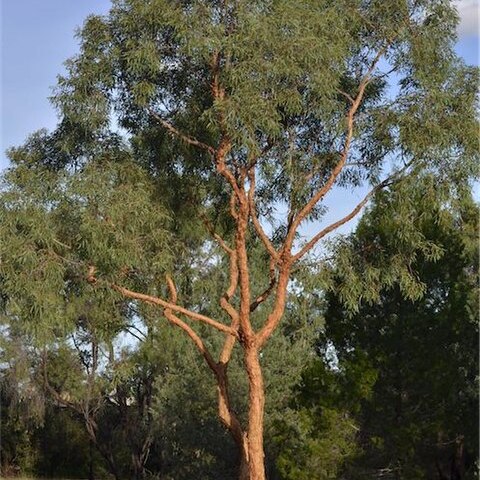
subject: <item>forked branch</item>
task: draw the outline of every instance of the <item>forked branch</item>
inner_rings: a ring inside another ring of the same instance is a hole
[[[330,191],[344,167],[349,154],[354,132],[354,123],[355,115],[359,108],[363,100],[366,88],[372,80],[372,75],[378,63],[391,44],[391,39],[384,47],[379,50],[373,60],[362,79],[360,83],[356,97],[351,99],[351,106],[346,116],[347,124],[347,130],[344,145],[340,155],[340,159],[335,166],[326,182],[312,197],[299,212],[291,222],[283,248],[282,253],[289,255],[292,247],[296,232],[301,223],[311,212],[320,200]]]
[[[121,286],[111,283],[108,285],[114,290],[118,292],[127,298],[143,301],[147,303],[170,309],[174,312],[182,314],[193,320],[196,320],[209,325],[220,331],[231,335],[237,337],[239,334],[230,327],[219,322],[209,317],[164,300],[158,297],[133,291]],[[95,267],[91,266],[88,271],[87,280],[93,284],[98,282],[97,278],[95,276]]]
[[[299,252],[292,257],[292,261],[296,262],[312,249],[316,245],[319,240],[354,218],[368,202],[375,193],[384,188],[400,180],[398,177],[412,164],[410,163],[399,171],[393,174],[378,184],[372,189],[367,194],[362,200],[351,212],[342,218],[326,227],[319,232],[309,241],[303,246]]]

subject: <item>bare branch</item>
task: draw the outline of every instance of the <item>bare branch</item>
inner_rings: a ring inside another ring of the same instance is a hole
[[[237,337],[238,333],[231,328],[209,317],[187,309],[170,302],[168,302],[158,297],[133,291],[121,286],[112,283],[108,285],[116,291],[123,295],[124,297],[139,300],[148,303],[161,306],[170,309],[175,312],[183,314],[191,319],[199,321],[214,327],[218,330]],[[95,271],[95,267],[90,267],[87,279],[90,283],[95,284],[98,280],[94,275]],[[167,281],[169,285],[171,289],[171,284]]]
[[[230,258],[230,283],[228,288],[226,292],[220,300],[220,306],[228,313],[234,323],[238,318],[238,313],[235,309],[230,303],[230,300],[234,294],[238,284],[239,271],[237,262],[238,260],[236,251],[232,251]],[[232,324],[232,328],[238,329],[238,324],[235,328]]]
[[[240,189],[236,179],[230,168],[226,165],[226,157],[231,149],[232,145],[230,140],[225,133],[224,136],[218,148],[215,152],[214,157],[216,168],[218,173],[225,178],[232,188],[238,199],[242,199],[242,193]]]
[[[184,330],[194,343],[203,356],[208,365],[216,376],[217,374],[217,365],[212,356],[197,333],[186,323],[174,314],[170,307],[166,307],[164,310],[164,314],[168,321],[173,324]],[[174,305],[177,298],[176,290],[173,282],[170,277],[167,277],[167,282],[170,292],[170,299],[171,303],[168,305]]]
[[[335,90],[340,94],[349,100],[349,101],[352,105],[355,101],[349,94],[344,91],[340,89],[336,88]]]
[[[272,334],[278,325],[285,309],[287,293],[287,289],[290,273],[291,264],[289,260],[282,264],[278,278],[274,306],[265,323],[261,330],[256,334],[255,339],[257,347],[260,349]]]
[[[130,325],[129,325],[125,327],[125,329],[131,336],[135,338],[140,342],[146,341],[145,340],[145,339],[141,337],[131,330],[130,329]]]
[[[218,410],[220,419],[224,425],[232,434],[237,444],[238,448],[248,451],[248,450],[245,444],[245,439],[242,427],[237,417],[232,410],[230,403],[227,378],[225,369],[220,371],[222,372],[217,375],[218,401]]]
[[[236,197],[234,192],[232,192],[232,194],[230,198],[230,214],[236,221],[238,218],[238,213],[236,207]]]
[[[129,325],[125,327],[127,332],[139,341],[142,342],[145,340],[145,336],[141,337],[132,331],[131,328],[135,328],[131,325]]]
[[[237,332],[234,331],[229,327],[214,320],[209,317],[168,302],[160,298],[132,291],[123,287],[113,284],[112,288],[119,292],[125,297],[135,299],[158,305],[166,308],[170,308],[173,312],[181,313],[190,318],[212,326],[218,330],[237,337]]]
[[[225,295],[220,300],[221,307],[228,313],[231,318],[231,328],[238,332],[240,322],[239,312],[231,305],[230,300],[233,296],[237,288],[239,277],[238,260],[236,251],[234,251],[230,257],[230,283]],[[230,360],[236,338],[230,335],[228,335],[225,340],[223,348],[219,358],[219,363],[226,366]],[[225,385],[225,394],[227,393]],[[222,394],[220,390],[219,395]]]
[[[174,283],[171,277],[167,273],[166,278],[166,280],[170,295],[170,303],[174,304],[176,305],[178,297],[177,291]]]

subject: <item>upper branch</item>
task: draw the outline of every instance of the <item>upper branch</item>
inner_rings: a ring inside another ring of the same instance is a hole
[[[164,119],[151,109],[149,108],[148,110],[153,117],[168,131],[175,136],[179,138],[186,143],[195,146],[199,147],[207,151],[212,155],[215,155],[215,149],[211,146],[207,144],[185,134],[176,128]]]
[[[278,262],[279,256],[277,251],[265,232],[258,218],[256,211],[256,207],[254,195],[255,193],[255,174],[253,168],[249,173],[249,177],[250,185],[248,193],[248,198],[250,214],[254,227],[257,233],[264,245],[267,251],[275,262]]]
[[[373,188],[367,194],[362,200],[351,212],[342,218],[326,227],[319,232],[309,241],[308,241],[300,251],[292,257],[292,261],[295,262],[301,258],[313,248],[319,240],[339,227],[343,225],[355,217],[367,203],[369,200],[375,193],[384,188],[399,180],[399,176],[412,164],[408,163],[404,168],[388,177]]]
[[[227,132],[225,118],[220,106],[218,116],[221,134],[221,140],[219,146],[214,152],[214,159],[217,170],[218,173],[224,177],[231,186],[238,199],[241,199],[241,191],[234,175],[226,163],[226,158],[232,147],[231,141]],[[223,101],[225,97],[225,90],[220,83],[220,54],[216,52],[212,55],[211,66],[212,77],[211,84],[211,91],[214,102],[218,103]]]
[[[360,83],[356,97],[351,99],[351,106],[346,116],[347,126],[346,138],[341,152],[339,161],[335,166],[326,182],[303,207],[292,221],[289,228],[283,249],[283,254],[289,254],[291,250],[297,229],[302,222],[311,212],[316,205],[331,189],[344,167],[349,154],[354,132],[354,121],[355,115],[363,100],[366,88],[372,79],[372,75],[378,63],[390,45],[391,41],[381,48],[377,53],[362,79]]]

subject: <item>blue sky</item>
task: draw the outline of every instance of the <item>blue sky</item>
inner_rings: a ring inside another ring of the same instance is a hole
[[[51,94],[51,87],[55,85],[57,75],[63,71],[63,62],[78,51],[77,39],[73,37],[75,29],[81,25],[88,14],[107,12],[110,4],[109,0],[1,0],[1,117],[0,168],[7,166],[3,150],[11,146],[21,144],[28,134],[40,128],[54,128],[56,121],[56,114],[48,99]]]
[[[1,84],[0,107],[1,111],[0,170],[8,165],[4,152],[7,147],[21,144],[29,134],[41,128],[53,129],[56,123],[56,114],[48,99],[51,94],[51,87],[55,85],[57,75],[64,71],[63,62],[77,52],[78,46],[74,33],[75,29],[81,26],[86,16],[91,13],[107,13],[110,4],[110,0],[0,0],[1,16]],[[457,51],[470,64],[479,64],[479,40],[478,13],[480,0],[459,0],[458,5],[461,18]],[[364,192],[360,191],[349,196],[345,191],[335,191],[329,202],[332,207],[326,220],[337,217],[351,208],[352,202],[359,201]],[[352,223],[346,229],[352,228]]]

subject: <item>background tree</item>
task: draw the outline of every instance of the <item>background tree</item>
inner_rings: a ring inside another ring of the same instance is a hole
[[[87,173],[70,200],[82,216],[73,215],[70,232],[55,230],[49,221],[38,227],[33,216],[27,227],[42,233],[28,248],[33,257],[41,251],[46,284],[57,291],[64,279],[65,265],[76,265],[76,276],[91,283],[82,287],[88,296],[100,293],[113,304],[122,298],[138,306],[141,302],[156,305],[169,322],[186,332],[204,358],[217,384],[219,417],[236,442],[241,455],[240,478],[265,479],[264,444],[265,386],[261,362],[267,345],[284,316],[289,285],[295,265],[310,252],[322,238],[358,214],[373,193],[413,171],[426,169],[437,172],[438,181],[466,181],[478,164],[475,109],[476,71],[463,65],[453,52],[457,16],[451,3],[433,0],[383,2],[277,1],[216,1],[116,0],[106,17],[89,17],[81,33],[82,53],[67,63],[68,74],[60,80],[54,99],[61,115],[57,130],[11,153],[19,173],[25,175],[32,166],[45,176],[70,174],[73,168]],[[228,261],[224,293],[205,300],[202,310],[188,308],[186,296],[175,287],[180,283],[174,261],[162,258],[166,251],[174,258],[206,237],[191,232],[203,223]],[[371,183],[371,192],[348,214],[304,241],[298,236],[305,221],[321,219],[326,195],[334,186],[349,187]],[[10,260],[13,240],[7,237],[2,253],[2,274],[9,299],[22,292],[34,315],[47,307],[52,299],[32,288],[31,279],[17,275],[19,255]],[[228,390],[227,368],[236,344],[241,347],[248,386],[248,417],[242,421],[234,412]],[[266,251],[263,267],[270,279],[260,289],[251,279],[251,245],[262,242]],[[223,347],[214,349],[190,323],[207,325],[223,335]],[[109,131],[112,111],[126,134],[123,143]],[[105,158],[125,166],[107,179]],[[399,263],[397,269],[414,289],[414,276]],[[207,306],[221,303],[222,316],[211,317]],[[155,213],[160,209],[170,211],[171,224]],[[104,203],[110,206],[115,216],[105,215]],[[53,318],[39,325],[49,331]],[[159,272],[168,274],[165,283],[159,282]],[[184,218],[195,218],[188,229]],[[139,235],[150,224],[151,233]]]
[[[357,437],[361,451],[349,461],[347,478],[450,479],[475,478],[478,461],[478,265],[478,206],[473,202],[468,189],[462,189],[457,197],[444,202],[434,178],[428,177],[377,196],[374,205],[362,219],[356,231],[339,247],[342,258],[334,267],[336,285],[328,296],[327,324],[319,345],[320,358],[305,372],[297,403],[315,413],[317,421],[328,417],[330,408],[344,408],[353,417],[359,431]],[[356,290],[361,302],[355,312],[345,307],[341,294],[346,277],[351,275],[377,278],[381,271],[388,271],[386,265],[398,262],[400,257],[407,257],[411,269],[417,273],[416,283],[421,286],[421,294],[408,300],[401,292],[402,277],[377,291]],[[399,213],[402,208],[408,210],[411,225],[405,229]],[[422,237],[423,248],[414,247],[419,244],[409,233]]]

